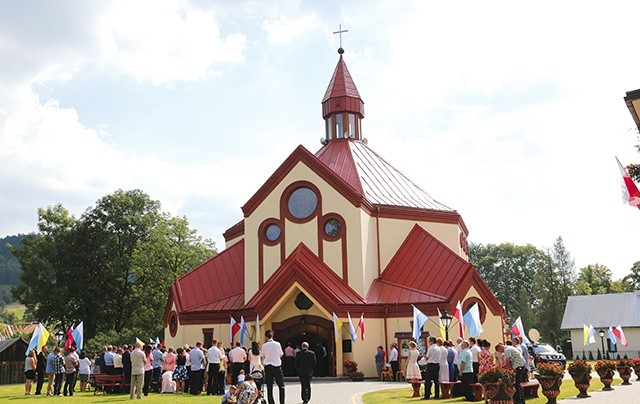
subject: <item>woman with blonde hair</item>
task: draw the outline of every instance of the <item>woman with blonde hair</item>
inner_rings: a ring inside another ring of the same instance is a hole
[[[415,382],[421,380],[422,376],[421,375],[420,368],[417,362],[419,361],[420,353],[417,348],[417,344],[413,341],[409,341],[409,350],[406,370],[405,373],[407,380]]]
[[[31,390],[33,382],[35,378],[36,366],[37,366],[36,351],[37,350],[33,349],[29,353],[29,355],[25,359],[25,395],[31,395]]]

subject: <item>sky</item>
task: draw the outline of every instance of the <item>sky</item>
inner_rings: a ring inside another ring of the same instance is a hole
[[[363,133],[369,145],[437,200],[459,211],[468,227],[470,242],[530,244],[548,250],[560,235],[579,268],[597,262],[611,268],[615,278],[623,277],[640,257],[637,233],[640,211],[622,203],[619,172],[614,156],[625,165],[639,162],[637,130],[623,100],[626,92],[640,88],[640,53],[637,49],[639,2],[540,2],[308,1],[0,1],[0,236],[36,231],[37,209],[61,203],[77,217],[108,193],[139,188],[161,203],[164,211],[187,217],[192,227],[224,248],[223,232],[242,218],[241,207],[299,144],[315,154],[324,135],[321,101],[338,59],[338,26],[349,31],[343,35],[344,58],[366,106]]]

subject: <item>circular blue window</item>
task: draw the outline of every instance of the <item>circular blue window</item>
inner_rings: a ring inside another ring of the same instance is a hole
[[[281,229],[279,228],[281,227],[276,224],[270,224],[266,229],[265,233],[267,240],[271,241],[272,242],[278,240],[281,234]]]
[[[330,237],[335,237],[339,235],[341,231],[341,224],[339,220],[335,219],[329,219],[325,224],[324,228],[325,232],[326,235]]]
[[[298,219],[304,219],[308,217],[316,210],[318,203],[317,196],[313,190],[305,187],[301,187],[292,192],[288,200],[288,209],[291,215]]]

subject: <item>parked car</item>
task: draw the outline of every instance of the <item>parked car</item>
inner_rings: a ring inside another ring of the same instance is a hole
[[[551,346],[547,344],[541,343],[535,343],[528,346],[530,357],[534,359],[534,364],[537,365],[540,363],[553,363],[562,366],[564,369],[566,365],[566,357]]]

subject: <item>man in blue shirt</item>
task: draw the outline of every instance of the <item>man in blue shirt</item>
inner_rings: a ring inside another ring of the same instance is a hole
[[[53,360],[56,356],[55,352],[52,351],[47,357],[46,359],[46,363],[45,372],[47,375],[48,380],[47,391],[47,395],[52,397],[53,393],[53,387],[55,372],[54,373]]]
[[[462,350],[459,356],[458,361],[458,366],[460,374],[461,385],[462,391],[467,401],[473,401],[473,396],[470,384],[473,380],[474,374],[473,367],[472,354],[469,348],[469,342],[465,340],[461,343]]]
[[[159,385],[161,376],[164,359],[163,353],[160,348],[162,347],[158,344],[152,352],[153,362],[152,384]]]
[[[114,374],[114,355],[112,351],[113,347],[111,345],[107,346],[107,349],[104,355],[104,359],[105,373],[108,374]]]

